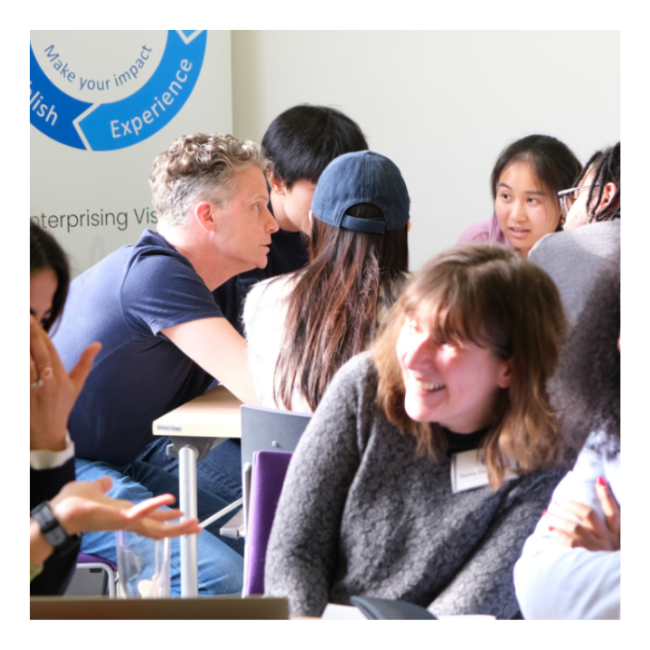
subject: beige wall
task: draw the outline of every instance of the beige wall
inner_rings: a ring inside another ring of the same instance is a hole
[[[271,119],[288,107],[303,102],[336,106],[360,123],[373,149],[392,158],[401,169],[412,197],[411,265],[414,270],[433,254],[453,244],[466,226],[492,214],[488,178],[499,151],[508,143],[532,132],[551,134],[566,142],[583,162],[595,149],[615,143],[620,137],[620,33],[616,31],[441,31],[390,31],[232,31],[233,127],[235,136],[260,140]]]

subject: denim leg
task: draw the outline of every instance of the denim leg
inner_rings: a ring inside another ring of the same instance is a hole
[[[203,460],[197,464],[197,485],[204,490],[220,497],[230,503],[242,497],[241,469],[241,449],[239,441],[229,439],[212,449]],[[163,469],[177,477],[178,473],[178,459],[172,458],[166,455],[166,446],[172,442],[167,436],[159,437],[147,447],[138,459]]]
[[[200,595],[220,595],[241,593],[243,578],[243,561],[241,556],[206,530],[198,536],[198,586]],[[116,498],[122,498],[137,503],[154,496],[153,492],[134,480],[123,471],[106,463],[76,459],[75,463],[77,480],[93,481],[102,476],[110,476],[114,483],[107,495]],[[81,552],[92,554],[117,562],[115,531],[84,533],[82,539]],[[180,544],[178,538],[174,538],[171,545],[171,592],[173,596],[180,596]],[[164,490],[156,494],[164,493],[171,490]]]

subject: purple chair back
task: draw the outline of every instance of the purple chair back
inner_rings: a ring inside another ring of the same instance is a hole
[[[106,564],[110,566],[117,573],[118,568],[116,563],[112,561],[102,557],[83,553],[79,553],[77,557],[77,564],[100,563]]]
[[[249,521],[246,533],[246,557],[243,595],[248,596],[252,594],[264,594],[264,577],[266,553],[271,530],[286,473],[292,456],[292,452],[268,451],[258,451],[255,456],[252,473]]]

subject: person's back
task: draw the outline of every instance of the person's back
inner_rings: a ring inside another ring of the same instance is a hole
[[[373,339],[378,323],[399,294],[408,269],[408,246],[407,241],[409,202],[406,186],[397,167],[389,159],[372,152],[358,152],[338,157],[324,171],[314,194],[310,246],[310,264],[305,270],[265,282],[253,288],[245,304],[244,317],[246,335],[249,345],[249,361],[256,389],[263,405],[301,411],[314,411],[335,372],[350,358],[367,347]]]
[[[618,255],[620,247],[620,219],[588,224],[582,227],[547,235],[536,244],[529,256],[530,260],[545,270],[557,285],[568,319],[572,325],[576,323],[597,275],[604,261]]]
[[[608,259],[618,257],[620,246],[620,143],[606,150],[596,152],[587,163],[576,182],[576,187],[560,192],[561,207],[566,218],[565,231],[544,236],[531,250],[530,259],[549,274],[558,287],[567,316],[571,324],[575,325],[597,276]]]
[[[302,104],[286,110],[273,120],[262,139],[262,147],[270,163],[267,179],[270,195],[269,208],[278,222],[279,230],[273,234],[266,268],[245,272],[229,280],[216,289],[213,294],[224,315],[239,332],[243,334],[242,319],[243,302],[249,290],[260,281],[302,269],[309,261],[305,232],[309,229],[308,214],[316,184],[322,172],[331,161],[342,154],[369,149],[366,140],[358,124],[340,111],[331,107]]]

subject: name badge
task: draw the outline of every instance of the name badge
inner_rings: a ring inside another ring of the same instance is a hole
[[[464,491],[470,490],[489,485],[487,470],[485,463],[482,459],[478,449],[475,449],[453,454],[451,465],[451,481],[452,493],[456,493]],[[516,465],[515,461],[510,460],[511,467],[505,467],[504,480],[507,481],[518,477],[513,469]]]
[[[480,457],[478,448],[453,454],[451,465],[451,480],[452,494],[473,489],[489,485],[487,469]]]

